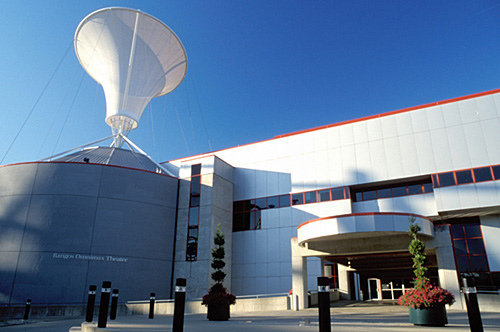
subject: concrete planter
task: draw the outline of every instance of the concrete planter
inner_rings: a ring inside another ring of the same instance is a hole
[[[216,321],[227,321],[230,317],[230,305],[228,304],[224,305],[218,304],[209,304],[208,306],[207,317],[209,320]]]
[[[413,308],[409,307],[410,323],[413,323],[414,325],[435,326],[443,326],[448,323],[445,306],[441,305],[436,307],[419,309],[417,308]]]

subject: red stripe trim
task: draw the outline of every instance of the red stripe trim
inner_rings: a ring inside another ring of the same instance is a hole
[[[66,161],[38,161],[34,162],[24,162],[4,165],[0,165],[0,168],[12,166],[24,165],[33,164],[72,164],[93,165],[100,166],[113,167],[132,170],[145,172],[158,175],[165,176],[175,179],[177,179],[177,178],[169,175],[141,169],[116,165],[110,165],[95,163],[76,162]]]
[[[416,214],[411,213],[389,212],[366,212],[364,213],[360,213],[348,214],[333,216],[319,218],[310,220],[305,222],[301,224],[297,227],[297,230],[306,225],[314,222],[329,219],[336,219],[348,217],[364,216],[375,215],[393,215],[406,216],[415,217],[423,219],[426,219],[432,222],[432,220],[424,216],[423,216]]]
[[[419,109],[451,103],[479,97],[484,96],[495,94],[500,92],[500,89],[494,89],[496,90],[487,91],[465,96],[450,99],[408,108],[393,111],[360,118],[327,125],[304,130],[286,134],[278,135],[273,138],[256,142],[249,143],[223,149],[217,150],[203,154],[195,155],[201,157],[223,151],[269,141],[276,139],[292,136],[300,134],[314,131],[343,125],[387,116],[411,111]],[[191,160],[196,156],[186,157],[189,159],[179,158],[168,161],[161,163],[168,163],[176,161],[186,161]]]
[[[386,113],[378,114],[356,119],[341,122],[309,129],[299,131],[291,133],[275,136],[275,138],[281,138],[323,129],[339,126],[347,124],[359,122],[388,116],[407,112],[415,110],[420,109],[456,102],[479,97],[494,94],[500,92],[500,89],[496,89],[494,90],[488,91],[465,96],[450,99],[431,103],[388,112]]]

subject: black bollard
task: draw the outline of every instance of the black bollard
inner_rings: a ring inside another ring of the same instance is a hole
[[[476,287],[468,287],[468,283],[466,278],[463,278],[463,291],[465,299],[466,304],[469,323],[471,332],[483,332],[483,328],[477,296]]]
[[[117,289],[113,289],[111,297],[111,303],[110,316],[110,320],[114,320],[116,319],[117,311],[118,298],[119,294],[119,290]]]
[[[173,323],[173,327],[172,332],[183,332],[184,315],[185,303],[186,279],[181,278],[177,279],[176,278],[175,297],[174,310]]]
[[[154,317],[154,313],[155,297],[155,293],[150,293],[150,304],[149,315],[149,319],[153,319]]]
[[[330,282],[328,277],[318,277],[317,281],[318,285],[318,298],[319,320],[319,332],[331,332],[330,307],[330,285],[329,287]]]
[[[25,310],[23,319],[26,320],[28,320],[31,306],[31,299],[27,299],[26,302]]]
[[[95,302],[97,285],[90,285],[89,288],[88,295],[88,299],[86,313],[86,322],[91,322],[93,321],[93,317]]]
[[[100,304],[99,312],[98,325],[99,328],[106,328],[107,324],[107,320],[109,304],[110,295],[111,289],[111,282],[109,281],[103,281],[102,286]]]

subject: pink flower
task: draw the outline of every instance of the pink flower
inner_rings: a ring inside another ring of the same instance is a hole
[[[399,305],[412,307],[413,308],[426,308],[433,307],[441,305],[449,304],[453,304],[455,300],[454,296],[448,291],[438,286],[432,284],[427,280],[419,280],[415,285],[415,287],[413,287],[407,291],[403,295],[399,297],[398,302]]]

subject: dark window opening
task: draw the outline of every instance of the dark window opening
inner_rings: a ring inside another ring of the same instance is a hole
[[[439,179],[439,186],[441,187],[455,185],[455,180],[453,172],[449,172],[447,173],[443,173],[438,175]]]
[[[292,194],[292,205],[299,205],[304,203],[303,193],[298,193],[296,194]]]
[[[492,176],[491,172],[490,167],[482,167],[484,168],[480,168],[474,169],[474,177],[476,182],[490,181],[492,180]]]
[[[420,180],[413,180],[391,184],[376,184],[357,186],[351,187],[351,193],[355,198],[355,202],[363,201],[387,198],[428,193],[433,193],[433,187],[430,175]]]
[[[459,171],[455,172],[456,176],[457,184],[458,184],[473,183],[472,172],[471,170],[465,170],[463,171]]]

